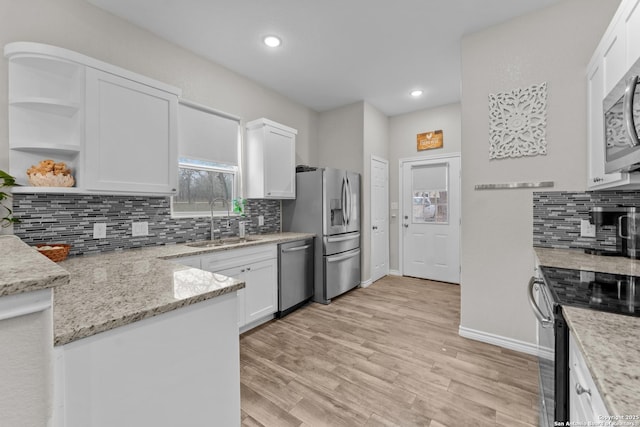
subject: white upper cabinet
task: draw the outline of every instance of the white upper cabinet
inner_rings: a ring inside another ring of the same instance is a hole
[[[633,189],[640,188],[640,173],[613,173],[605,174],[605,140],[604,129],[603,100],[629,69],[640,57],[640,44],[636,42],[640,37],[640,0],[623,0],[598,46],[587,68],[588,94],[588,165],[587,189],[592,190],[619,189]]]
[[[171,194],[176,193],[177,183],[177,96],[131,80],[90,68],[86,71],[86,135],[85,156],[86,164],[91,166],[86,171],[86,189],[93,190]]]
[[[147,194],[174,194],[177,187],[177,101],[181,91],[177,88],[63,48],[28,42],[16,42],[5,45],[4,52],[9,61],[9,171],[23,187],[16,187],[13,192],[87,192]],[[29,187],[26,170],[44,159],[65,162],[72,170],[76,185],[72,188],[50,187]]]
[[[295,184],[295,146],[296,130],[267,119],[260,119],[247,123],[246,160],[246,197],[261,199],[294,199],[296,195]]]

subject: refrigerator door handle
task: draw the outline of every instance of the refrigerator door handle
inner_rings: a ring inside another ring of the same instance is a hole
[[[347,206],[346,208],[347,202],[347,185],[346,178],[343,178],[342,183],[342,207],[343,225],[347,225],[347,210],[346,212]]]
[[[333,243],[351,240],[358,239],[360,238],[360,233],[359,233],[348,236],[338,237],[328,237],[327,240],[328,243]]]
[[[358,248],[358,250],[352,253],[339,256],[335,257],[334,256],[328,257],[326,259],[328,264],[329,263],[343,261],[360,255],[360,251]]]
[[[348,176],[346,177],[347,189],[347,225],[349,225],[351,220],[351,200],[352,195],[351,190],[351,185]]]

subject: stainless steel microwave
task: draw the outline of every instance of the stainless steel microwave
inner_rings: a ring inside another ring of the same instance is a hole
[[[640,69],[640,59],[630,69],[624,77],[613,89],[603,101],[604,112],[605,148],[605,173],[620,172],[630,172],[640,169],[640,141],[639,137],[640,129],[640,87],[639,83]]]

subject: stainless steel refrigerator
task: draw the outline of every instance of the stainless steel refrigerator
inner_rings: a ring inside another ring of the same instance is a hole
[[[312,171],[300,172],[296,173],[296,200],[283,200],[282,222],[284,231],[316,233],[314,257],[315,261],[314,294],[313,301],[327,304],[335,297],[359,285],[361,280],[360,257],[360,174],[343,170],[330,168],[320,168]]]

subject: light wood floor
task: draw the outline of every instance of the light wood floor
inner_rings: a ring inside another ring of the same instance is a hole
[[[364,289],[357,289],[333,300],[330,305],[311,304],[279,320],[268,323],[243,335],[240,340],[242,426],[511,426],[537,426],[537,363],[534,357],[459,337],[460,292],[459,286],[410,278],[387,277]]]

